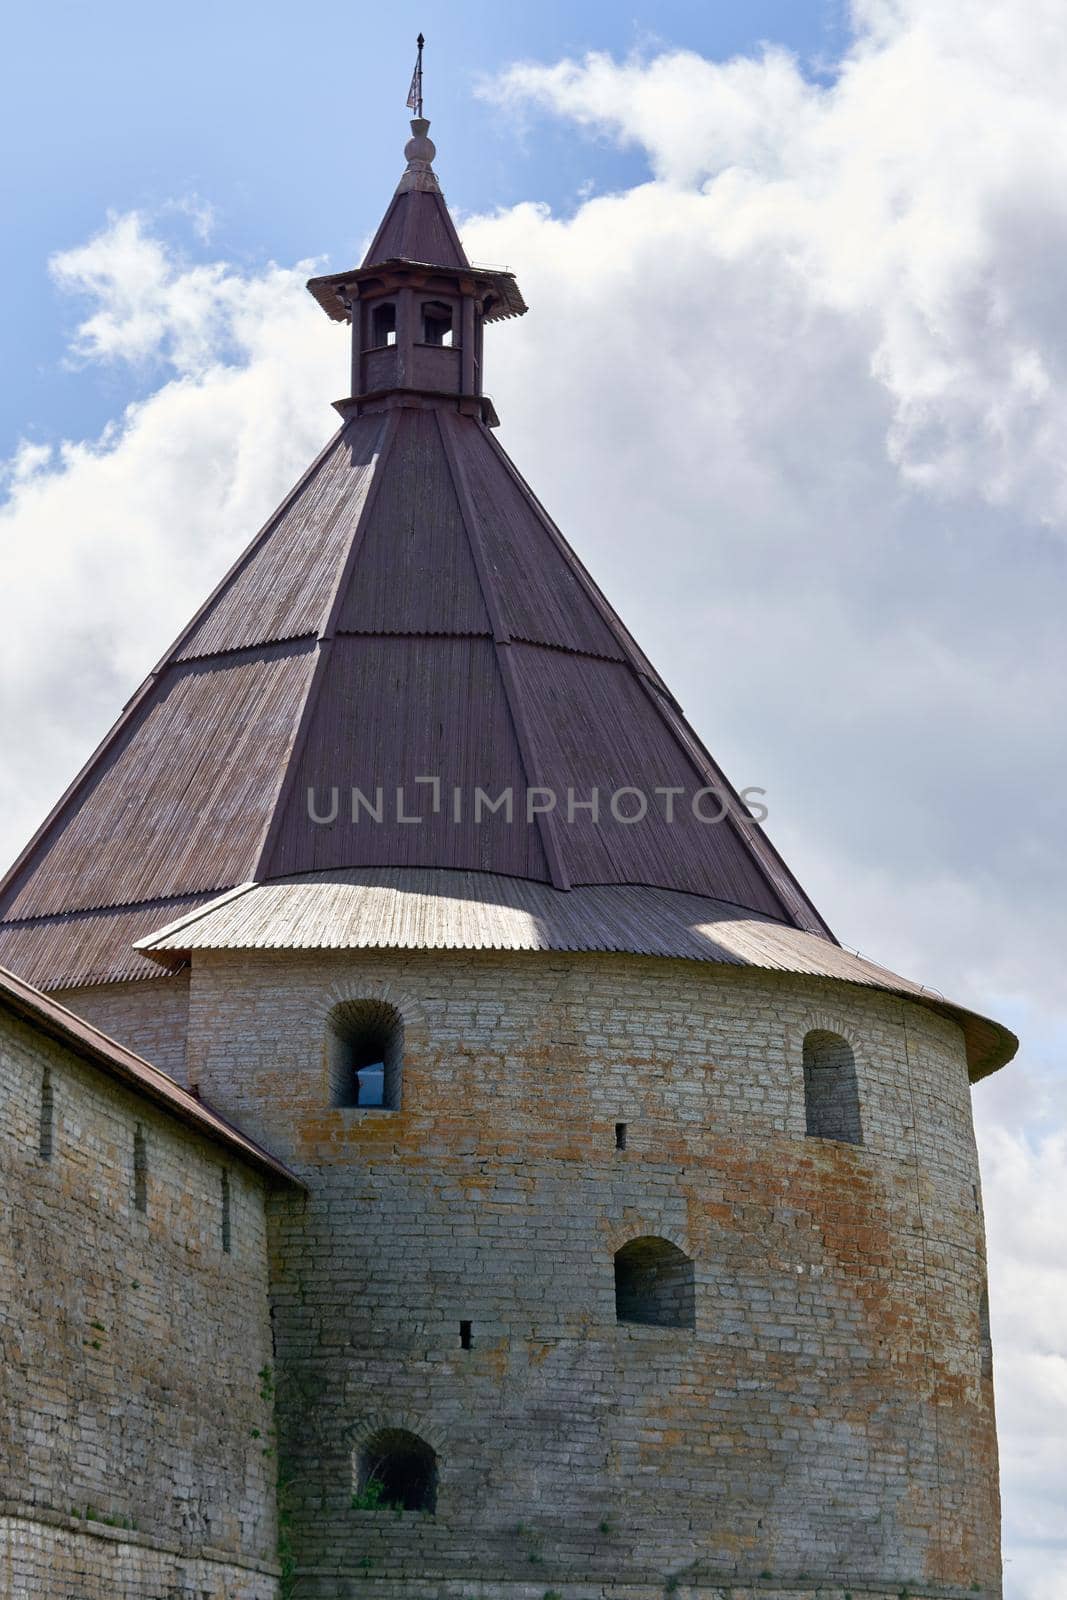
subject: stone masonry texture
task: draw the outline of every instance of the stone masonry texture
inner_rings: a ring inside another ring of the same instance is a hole
[[[189,984],[188,970],[159,980],[116,983],[54,991],[56,1000],[167,1073],[182,1085],[186,1085],[185,1058]]]
[[[264,1184],[257,1172],[26,1023],[0,1012],[0,1172],[0,1517],[0,1595],[26,1600],[273,1600],[278,1591],[272,1398],[274,1381],[268,1298]],[[138,1128],[143,1141],[145,1210],[138,1210],[132,1157]],[[222,1170],[229,1174],[231,1251],[221,1248]],[[46,1074],[51,1108],[50,1155],[41,1114]]]
[[[205,1097],[297,1170],[309,1193],[272,1196],[269,1227],[278,1386],[282,1518],[299,1600],[383,1599],[701,1596],[1000,1595],[994,1403],[979,1321],[985,1266],[980,1190],[961,1034],[952,1022],[887,994],[814,979],[685,962],[594,954],[258,952],[198,954],[191,972],[186,1067]],[[395,1006],[405,1025],[400,1106],[392,1111],[331,1106],[328,1021],[333,1006],[370,1000]],[[616,1322],[614,1253],[638,1237],[664,1238],[693,1260],[695,1327],[644,1326]],[[437,1453],[436,1514],[352,1508],[362,1447],[382,1428],[409,1430]],[[854,1055],[863,1144],[805,1137],[803,1044],[813,1029],[845,1038]],[[235,1386],[212,1396],[231,1433],[217,1450],[232,1461],[255,1406],[227,1328],[205,1376]],[[248,1549],[249,1489],[230,1480],[211,1515],[236,1517],[221,1540]]]

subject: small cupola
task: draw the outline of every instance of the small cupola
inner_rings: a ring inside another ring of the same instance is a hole
[[[487,322],[523,314],[527,309],[512,272],[472,266],[457,234],[433,167],[437,149],[429,136],[430,122],[421,115],[421,83],[405,151],[406,168],[360,268],[309,280],[308,289],[333,319],[350,322],[352,329],[351,396],[337,405],[344,416],[411,403],[445,403],[495,425],[496,416],[483,388],[483,328]]]

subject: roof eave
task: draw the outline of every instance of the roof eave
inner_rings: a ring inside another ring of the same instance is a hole
[[[0,968],[0,1008],[14,1015],[147,1098],[203,1136],[223,1145],[273,1180],[303,1189],[307,1187],[290,1169],[222,1116],[156,1067],[5,968]]]
[[[921,1006],[955,1024],[963,1033],[969,1081],[975,1084],[1011,1062],[1020,1044],[1014,1033],[996,1021],[947,1000],[943,995],[915,984],[888,969],[843,949],[834,942],[830,948],[840,951],[843,960],[862,963],[858,972],[850,974],[821,973],[828,981],[848,983],[857,988],[879,989]],[[190,912],[164,928],[137,941],[134,948],[155,962],[191,961],[195,953],[208,949],[276,950],[280,948],[304,948],[299,945],[281,945],[264,938],[244,945],[221,940],[218,945],[206,945],[188,937],[189,931],[225,905],[263,886],[251,881]],[[609,941],[583,948],[575,945],[566,946],[574,953],[610,953],[643,955],[651,959],[701,959],[678,950],[674,954],[658,955]],[[800,929],[789,928],[789,937],[818,938]],[[777,926],[772,920],[753,912],[756,920],[770,928]],[[447,948],[481,949],[482,946],[450,942]],[[800,965],[795,970],[798,976],[821,976]],[[516,953],[539,954],[541,950],[515,946]],[[548,885],[538,885],[540,892],[552,893]],[[329,944],[330,949],[346,948],[345,944]],[[757,962],[744,961],[744,965],[759,967]],[[771,967],[766,970],[790,970],[786,967]],[[506,942],[493,948],[512,948]],[[548,946],[543,953],[551,953],[554,947]]]
[[[341,291],[383,278],[396,271],[409,275],[413,272],[466,280],[473,292],[488,292],[496,297],[496,304],[485,312],[484,321],[493,322],[524,315],[528,309],[513,273],[507,269],[475,266],[465,267],[443,265],[406,258],[395,257],[369,266],[308,279],[306,287],[329,317],[337,322],[351,322],[351,309]]]

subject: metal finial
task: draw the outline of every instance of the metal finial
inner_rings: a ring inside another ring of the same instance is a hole
[[[424,35],[420,32],[417,38],[417,57],[406,103],[407,107],[413,111],[415,118],[423,119],[423,51],[425,42]]]

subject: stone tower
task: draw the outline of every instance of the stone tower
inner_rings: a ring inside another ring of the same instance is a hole
[[[284,1583],[298,1597],[564,1597],[738,1594],[999,1595],[998,1499],[982,1212],[968,1086],[1012,1057],[1008,1031],[844,950],[682,716],[680,708],[493,436],[496,415],[482,385],[485,326],[527,310],[512,274],[469,264],[438,188],[427,122],[418,118],[400,184],[361,267],[310,282],[317,302],[352,330],[352,379],[340,429],[136,694],[112,732],[0,885],[0,959],[172,1073],[274,1151],[307,1186],[269,1202]]]

